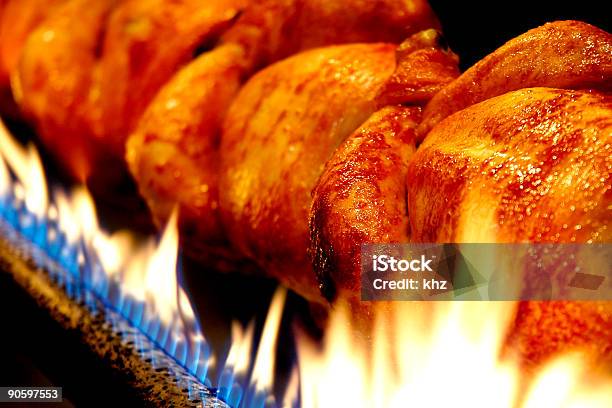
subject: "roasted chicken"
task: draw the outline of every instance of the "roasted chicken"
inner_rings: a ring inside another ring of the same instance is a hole
[[[550,23],[515,38],[460,75],[457,58],[440,39],[438,22],[425,0],[261,0],[170,1],[120,0],[57,0],[50,2],[12,0],[0,2],[0,91],[14,96],[24,118],[34,124],[43,143],[77,179],[88,182],[97,194],[114,194],[128,167],[159,226],[178,204],[182,244],[191,254],[218,269],[261,269],[312,302],[326,308],[339,298],[349,303],[360,320],[367,320],[372,305],[360,301],[360,245],[366,243],[419,242],[610,242],[610,238],[612,103],[612,35],[585,23],[571,21]],[[561,348],[580,344],[608,357],[612,354],[612,312],[610,303],[547,303],[521,302],[509,340],[531,361],[537,361]]]
[[[569,89],[597,89],[603,91],[612,91],[610,76],[612,68],[612,45],[610,41],[610,34],[594,26],[578,21],[558,21],[531,30],[513,39],[480,61],[467,71],[457,80],[437,94],[427,107],[419,133],[423,139],[429,130],[438,122],[453,113],[489,98],[514,90],[531,87],[547,87]]]
[[[125,139],[156,92],[183,65],[190,61],[198,48],[212,45],[231,24],[246,4],[245,0],[222,0],[203,3],[198,1],[186,0],[175,2],[162,1],[112,0],[89,1],[85,0],[66,0],[55,6],[27,38],[18,63],[11,73],[12,91],[24,116],[32,120],[44,145],[57,157],[59,162],[78,180],[87,181],[96,193],[113,195],[127,173],[123,158]],[[8,4],[16,9],[29,6],[21,1],[13,1]]]
[[[313,300],[320,300],[319,290],[305,250],[308,246],[308,213],[311,201],[311,191],[319,178],[324,165],[339,144],[376,110],[375,99],[381,88],[392,75],[395,68],[395,45],[384,44],[359,44],[319,49],[303,53],[274,65],[257,74],[248,82],[234,101],[226,117],[221,145],[221,176],[220,201],[224,225],[234,246],[254,260],[266,271]],[[414,37],[430,36],[432,44],[426,45],[434,50],[436,36],[426,31]],[[423,59],[422,72],[427,70],[427,60]],[[442,76],[438,81],[450,80],[450,76]],[[456,65],[456,60],[448,58],[447,63]]]
[[[398,43],[419,30],[439,26],[426,0],[383,0],[378,2],[302,0],[267,0],[255,3],[244,0],[217,0],[205,3],[189,0],[178,1],[108,0],[92,2],[81,0],[58,0],[32,11],[34,0],[23,1],[11,0],[2,9],[6,18],[15,17],[21,22],[4,35],[0,47],[13,50],[3,72],[10,73],[13,93],[24,116],[33,122],[45,146],[74,177],[87,183],[97,197],[120,195],[123,200],[126,175],[123,159],[126,139],[129,168],[158,225],[163,225],[175,203],[180,205],[182,241],[191,254],[216,263],[216,267],[226,269],[225,262],[242,257],[232,250],[220,222],[218,191],[218,152],[221,123],[227,109],[242,84],[257,70],[302,50],[332,44],[385,41]]]
[[[360,300],[360,244],[374,242],[610,242],[611,169],[612,107],[609,91],[612,75],[612,36],[594,27],[575,22],[559,22],[540,27],[509,42],[445,87],[433,97],[424,110],[424,119],[413,138],[425,136],[425,141],[407,158],[398,160],[383,148],[376,149],[386,165],[373,172],[372,146],[381,138],[381,133],[358,132],[337,149],[315,188],[310,218],[313,263],[319,282],[327,298],[347,298],[361,318],[369,313],[369,306]],[[610,303],[530,302],[520,305],[512,338],[529,361],[536,362],[556,351],[578,345],[589,348],[601,356],[612,357],[612,307]],[[545,84],[590,89],[574,90],[550,88],[520,88],[521,80],[527,87],[536,85],[539,77]],[[401,122],[389,115],[385,128],[400,127]],[[544,45],[549,39],[554,32],[555,43],[551,50]],[[552,58],[549,65],[540,58]],[[410,150],[414,140],[404,147]]]
[[[13,94],[23,115],[34,124],[45,146],[77,180],[86,181],[98,196],[115,194],[127,175],[124,164],[125,141],[131,132],[137,137],[152,127],[145,123],[137,129],[146,108],[162,86],[187,64],[200,56],[209,62],[194,62],[192,77],[205,76],[220,82],[228,94],[258,69],[301,50],[322,45],[361,41],[399,41],[420,29],[439,26],[426,0],[383,0],[379,2],[303,0],[265,0],[257,3],[246,0],[180,1],[110,0],[56,0],[45,2],[34,0],[5,0],[0,9],[2,14],[0,84],[6,112],[12,107],[7,85],[10,74]],[[196,208],[204,200],[215,205],[214,191],[210,200],[205,192],[182,200],[187,213],[197,213],[198,217],[187,217],[183,224],[199,224],[199,219],[208,218],[203,224],[190,228],[200,240],[217,247],[219,243],[217,230],[197,235],[216,223],[217,213]],[[137,178],[142,177],[142,193],[149,202],[162,199],[164,186],[148,180],[149,176],[138,171],[138,163],[131,166]],[[212,137],[203,139],[204,147],[218,143],[219,120],[211,124],[211,114],[190,113],[189,121],[206,120]],[[237,72],[224,79],[215,68],[208,74],[201,71],[220,61],[226,66],[236,65]],[[163,205],[152,205],[156,220],[163,221],[168,216],[165,208],[178,198],[172,194]],[[230,102],[227,98],[213,103],[218,118]],[[217,46],[233,45],[235,51],[207,53]],[[180,165],[166,170],[173,174],[183,171],[181,177],[191,177]],[[183,164],[193,160],[192,152],[179,151],[184,156]],[[210,179],[197,188],[216,190]],[[158,137],[163,141],[166,129],[160,127]],[[204,96],[180,95],[179,100]],[[148,149],[141,149],[143,157],[148,158]],[[137,163],[137,152],[129,156]],[[176,96],[177,90],[164,93]]]
[[[162,89],[149,106],[127,143],[127,160],[141,192],[149,205],[158,224],[163,224],[175,204],[180,206],[183,241],[190,253],[221,269],[233,268],[236,261],[244,268],[243,253],[232,248],[222,225],[219,202],[219,166],[224,152],[219,152],[222,119],[242,84],[257,70],[289,55],[310,48],[357,41],[366,42],[384,41],[399,42],[422,28],[437,27],[438,23],[426,2],[420,0],[410,1],[385,0],[381,2],[301,0],[267,0],[248,7],[234,25],[222,37],[219,46],[203,54],[182,69]],[[278,85],[273,78],[266,79],[266,93],[278,88],[275,94],[291,105],[291,97],[296,91],[288,85],[282,89],[280,81],[290,81],[296,68],[299,78],[292,81],[296,87],[301,80],[306,89],[311,78],[313,87],[317,82],[316,67],[327,67],[328,76],[337,75],[339,80],[329,77],[325,79],[330,92],[339,92],[345,77],[351,70],[349,58],[338,55],[347,49],[355,59],[365,58],[368,62],[355,67],[355,73],[378,82],[368,85],[373,90],[394,68],[394,44],[375,47],[361,46],[355,49],[369,52],[362,57],[350,47],[334,51],[323,50],[303,55],[299,59],[254,78],[248,89],[253,89],[261,83],[263,77],[274,74],[279,80]],[[236,115],[241,104],[245,104],[242,113],[255,101],[242,97],[234,105]],[[262,112],[259,126],[272,126],[272,117]],[[355,113],[351,130],[371,112]],[[368,78],[369,65],[381,65]],[[249,118],[240,117],[227,120],[228,127],[233,120],[244,122]],[[300,244],[304,249],[308,238],[302,233]],[[325,58],[340,57],[337,65],[331,60],[326,65]],[[308,262],[300,250],[300,259],[306,266]],[[309,64],[308,71],[301,70],[300,64]],[[337,142],[321,148],[330,151]],[[285,119],[286,125],[299,118]],[[311,284],[313,274],[305,274]],[[372,90],[368,103],[372,103],[374,95]],[[280,144],[273,148],[280,154]],[[330,124],[337,119],[329,115]],[[301,104],[308,103],[304,94]]]
[[[18,110],[14,102],[10,85],[10,74],[18,64],[24,44],[30,33],[60,4],[67,0],[25,0],[15,1],[1,0],[0,5],[0,113],[7,116],[18,117]]]

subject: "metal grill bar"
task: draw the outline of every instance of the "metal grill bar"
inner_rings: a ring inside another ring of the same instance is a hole
[[[86,344],[95,355],[119,374],[139,394],[145,406],[210,407],[225,408],[229,406],[216,397],[216,390],[207,387],[122,316],[106,304],[84,285],[75,281],[41,250],[32,245],[4,222],[0,221],[0,269],[6,273],[35,300],[38,306],[45,311],[65,330],[77,333],[82,343]]]

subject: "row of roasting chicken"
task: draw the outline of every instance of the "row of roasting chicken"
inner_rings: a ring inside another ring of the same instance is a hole
[[[156,222],[161,226],[178,204],[182,242],[189,253],[215,269],[262,270],[324,309],[339,298],[349,302],[358,318],[367,318],[372,306],[360,301],[360,248],[362,243],[413,242],[610,242],[612,145],[612,35],[578,20],[552,22],[512,39],[461,74],[457,56],[445,46],[437,19],[425,0],[139,0],[0,0],[0,101],[3,113],[32,123],[41,141],[73,177],[88,184],[98,195],[113,195],[126,177],[133,177]],[[526,358],[535,361],[563,347],[583,346],[612,358],[612,307],[611,303],[525,302],[519,306],[513,335]]]

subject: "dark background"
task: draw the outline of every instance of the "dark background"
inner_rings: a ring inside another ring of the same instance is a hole
[[[610,32],[610,3],[604,0],[573,1],[569,2],[544,0],[485,1],[431,0],[429,2],[441,21],[444,34],[450,46],[460,57],[462,70],[466,69],[510,39],[540,25],[557,20],[580,20],[597,26]]]

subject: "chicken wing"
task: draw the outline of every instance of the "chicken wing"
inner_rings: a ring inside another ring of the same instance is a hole
[[[381,88],[376,99],[378,107],[388,105],[375,113],[341,145],[335,151],[313,190],[312,206],[310,210],[310,252],[320,288],[326,299],[333,300],[339,297],[351,300],[353,308],[359,308],[361,248],[362,243],[408,242],[409,238],[408,218],[405,181],[408,162],[416,149],[415,131],[421,119],[421,104],[425,104],[436,92],[458,76],[458,58],[444,46],[439,33],[434,30],[426,30],[412,36],[399,46],[396,53],[397,64],[394,72]],[[412,106],[402,107],[399,102]],[[369,312],[361,308],[364,314]]]
[[[310,225],[311,236],[310,247],[319,286],[325,298],[331,301],[339,297],[344,299],[353,298],[360,292],[361,260],[361,243],[374,242],[407,242],[409,238],[408,216],[405,197],[406,193],[405,181],[408,161],[416,149],[414,132],[421,116],[420,107],[389,106],[377,111],[338,148],[326,166],[313,191]]]

